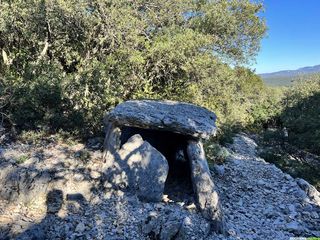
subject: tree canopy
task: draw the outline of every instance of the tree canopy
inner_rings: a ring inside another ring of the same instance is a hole
[[[260,42],[266,31],[265,21],[258,16],[263,4],[247,0],[130,0],[83,0],[79,1],[47,0],[1,0],[0,5],[0,48],[2,52],[0,71],[2,84],[12,95],[6,109],[15,123],[23,127],[34,127],[45,125],[55,128],[66,127],[70,125],[86,126],[82,129],[99,128],[103,114],[116,104],[124,100],[135,98],[160,98],[189,101],[203,105],[217,112],[221,122],[226,121],[247,122],[249,117],[247,113],[252,106],[252,98],[258,97],[257,90],[263,87],[261,81],[254,73],[241,67],[251,62],[259,50]],[[231,68],[230,65],[239,67]],[[242,114],[241,118],[235,117]]]

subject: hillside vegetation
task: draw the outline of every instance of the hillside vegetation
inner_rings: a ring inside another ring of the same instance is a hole
[[[320,73],[320,65],[314,65],[316,66],[312,66],[300,68],[296,70],[286,70],[270,73],[259,74],[259,75],[267,85],[272,86],[291,86],[293,85],[300,80],[305,80],[309,79],[310,76]]]
[[[309,151],[316,154],[320,155],[320,85],[320,75],[313,75],[304,80],[302,80],[293,87],[289,89],[287,94],[284,99],[284,108],[280,115],[280,119],[282,120],[284,126],[288,128],[288,141],[302,149]]]
[[[27,129],[39,129],[54,131],[61,129],[76,133],[81,136],[87,136],[101,132],[102,116],[110,109],[124,100],[145,98],[178,100],[196,103],[215,111],[218,115],[219,126],[238,127],[253,123],[252,110],[266,93],[262,93],[265,88],[260,78],[242,66],[252,60],[258,51],[260,42],[266,31],[265,23],[258,15],[262,8],[261,4],[246,0],[193,1],[189,0],[170,1],[166,0],[148,1],[115,1],[109,0],[61,1],[30,0],[26,1],[1,1],[0,24],[0,47],[2,54],[0,62],[1,90],[1,112],[4,122],[9,126],[15,126],[16,130]],[[229,63],[237,67],[231,68]]]
[[[272,115],[268,112],[260,118],[265,126],[277,129],[273,134],[269,134],[268,138],[285,141],[303,150],[319,155],[320,153],[320,136],[319,132],[320,128],[320,107],[319,109],[320,101],[320,74],[316,74],[312,75],[301,76],[294,85],[286,88],[274,88],[274,91],[279,91],[278,96],[274,99],[269,99],[272,104],[267,106],[274,110]],[[284,127],[288,133],[287,139],[285,137],[283,131]],[[259,105],[258,109],[261,110],[263,105]]]
[[[0,67],[0,104],[1,124],[18,132],[25,130],[42,130],[48,132],[66,131],[82,137],[86,137],[102,133],[102,119],[104,114],[120,102],[130,99],[166,99],[190,102],[206,107],[217,114],[220,140],[225,140],[230,132],[240,129],[259,131],[264,127],[273,126],[282,128],[286,126],[289,132],[289,142],[319,155],[319,76],[315,75],[293,87],[287,88],[274,88],[265,86],[261,78],[245,66],[252,61],[259,50],[260,42],[266,31],[265,21],[258,16],[263,8],[261,4],[246,0],[193,1],[189,0],[170,1],[166,0],[154,1],[123,1],[101,0],[75,2],[61,1],[29,0],[27,1],[1,1],[0,24],[0,46],[1,50]]]
[[[280,76],[277,76],[273,77],[262,77],[263,80],[266,85],[276,87],[286,87],[294,85],[294,84],[298,79],[300,77],[294,76],[284,76],[278,77]]]
[[[275,124],[270,128],[264,131],[262,135],[263,137],[261,143],[262,148],[261,157],[275,164],[283,170],[291,174],[292,176],[306,179],[320,190],[320,150],[320,136],[319,132],[320,126],[320,75],[305,76],[294,85],[282,91],[282,95],[278,109],[278,113],[267,121]],[[285,134],[287,131],[287,137]]]

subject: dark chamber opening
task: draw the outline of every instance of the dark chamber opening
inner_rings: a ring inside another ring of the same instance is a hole
[[[151,144],[155,148],[164,155],[168,162],[169,167],[169,171],[165,186],[164,194],[167,194],[169,198],[174,201],[193,202],[193,192],[191,179],[190,166],[186,151],[187,145],[189,138],[183,135],[167,131],[154,130],[137,128],[131,127],[123,127],[121,130],[121,147],[132,136],[136,134],[140,134],[143,139]]]

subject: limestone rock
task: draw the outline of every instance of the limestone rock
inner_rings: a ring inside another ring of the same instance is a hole
[[[156,236],[160,234],[161,226],[161,220],[157,214],[153,212],[150,212],[146,220],[142,222],[142,231],[144,235],[149,236]]]
[[[161,231],[160,238],[162,240],[169,240],[174,239],[176,235],[177,235],[179,231],[181,226],[181,222],[177,221],[167,221],[163,226]]]
[[[33,195],[45,195],[47,192],[47,186],[51,178],[50,174],[45,171],[33,170],[31,171],[27,168],[19,167],[8,162],[4,162],[0,164],[0,182],[1,186],[0,193],[0,200],[17,201],[23,201],[25,204],[34,199]]]
[[[76,227],[75,231],[80,233],[84,232],[85,228],[86,228],[84,224],[85,223],[80,222]]]
[[[305,191],[309,198],[315,202],[319,207],[320,205],[320,194],[314,186],[313,186],[303,179],[297,179],[297,183],[302,190]]]
[[[225,173],[225,169],[223,165],[214,164],[214,172],[220,177],[222,177]]]
[[[168,173],[169,167],[166,158],[158,151],[147,142],[142,139],[138,134],[131,137],[121,148],[118,153],[121,160],[121,164],[128,177],[129,187],[135,189],[137,194],[140,199],[150,201],[161,201],[165,183]]]
[[[204,217],[212,221],[213,229],[218,232],[224,232],[224,223],[218,194],[214,185],[205,156],[202,144],[201,142],[193,141],[189,141],[187,149],[187,153],[190,161],[191,167],[191,174],[193,185],[194,190],[196,197],[197,203]]]
[[[137,100],[132,100],[120,104],[105,117],[105,124],[113,123],[119,126],[127,126],[148,129],[163,130],[170,131],[198,138],[208,138],[216,133],[215,119],[216,121],[216,115],[212,112],[206,109],[192,104],[169,101],[138,100]]]
[[[286,229],[290,232],[292,232],[296,234],[302,234],[302,233],[304,230],[302,226],[300,226],[298,222],[294,221],[291,222],[286,225]]]
[[[18,171],[16,167],[10,163],[8,162],[4,162],[0,164],[0,170],[1,168],[0,175],[0,182],[2,186],[0,190],[0,197],[1,201],[3,199],[11,201],[16,199],[18,196],[18,191],[17,191],[19,183],[19,175],[15,173]]]
[[[201,239],[211,239],[207,238],[210,230],[210,225],[207,221],[203,219],[199,222],[199,219],[196,220],[194,215],[185,215],[176,208],[171,210],[168,209],[163,212],[153,212],[155,211],[150,212],[145,220],[141,222],[141,229],[147,240],[148,239],[170,240],[174,239],[178,240]]]
[[[175,238],[178,234],[181,226],[182,224],[182,220],[180,215],[173,212],[169,215],[168,219],[163,220],[160,236],[160,239],[163,240],[168,240],[175,239]]]
[[[106,129],[106,134],[103,146],[104,146],[104,154],[103,158],[111,163],[113,159],[112,158],[114,153],[118,151],[120,147],[120,137],[121,133],[120,129],[113,124],[111,123],[106,123],[105,127]]]

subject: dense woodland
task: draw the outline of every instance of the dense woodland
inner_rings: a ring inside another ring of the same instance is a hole
[[[219,140],[226,140],[231,132],[244,129],[257,132],[271,126],[281,129],[285,126],[288,130],[288,141],[306,150],[320,155],[320,77],[314,75],[290,88],[268,88],[250,66],[259,50],[260,42],[267,32],[265,21],[258,15],[263,9],[262,3],[246,0],[175,0],[139,0],[135,1],[119,0],[86,0],[80,1],[48,0],[1,0],[0,5],[0,108],[2,125],[19,133],[24,130],[33,130],[51,132],[65,131],[80,137],[85,137],[101,134],[103,129],[102,120],[105,113],[117,104],[128,99],[167,99],[191,102],[208,108],[218,114]]]

